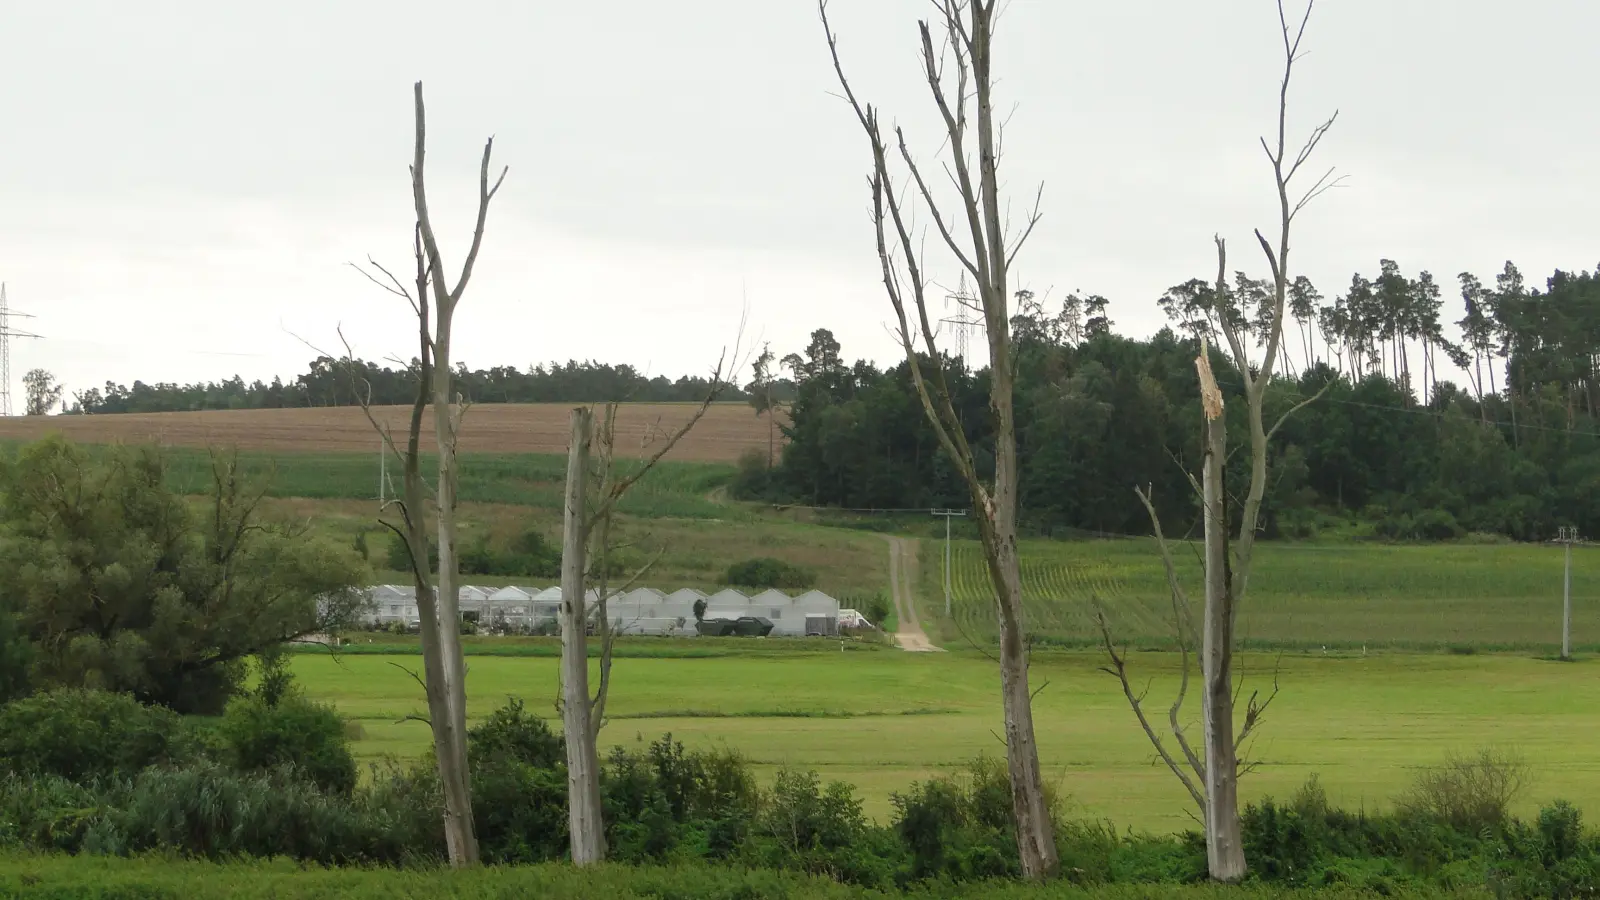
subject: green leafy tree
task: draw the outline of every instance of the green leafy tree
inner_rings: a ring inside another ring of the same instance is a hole
[[[26,401],[26,413],[30,416],[48,415],[60,403],[64,388],[56,380],[53,374],[41,368],[35,368],[26,373],[23,377]]]
[[[269,522],[258,508],[265,489],[241,473],[235,456],[213,456],[213,485],[202,514],[165,486],[162,456],[153,448],[110,447],[92,453],[57,437],[29,445],[0,469],[0,607],[11,614],[31,645],[30,679],[35,686],[78,686],[123,692],[185,712],[216,712],[241,683],[246,659],[286,641],[348,626],[363,606],[366,568],[347,546],[314,538],[303,527]]]

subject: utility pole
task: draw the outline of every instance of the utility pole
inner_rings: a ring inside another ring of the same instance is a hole
[[[33,318],[30,314],[18,312],[10,309],[6,294],[5,284],[0,281],[0,416],[10,417],[13,413],[10,368],[10,339],[14,337],[38,339],[39,335],[27,332],[16,331],[11,328],[11,318],[16,317]]]
[[[1577,529],[1572,526],[1560,526],[1557,539],[1564,544],[1565,554],[1563,596],[1562,641],[1561,660],[1571,660],[1570,628],[1571,622],[1571,599],[1570,595],[1572,546],[1577,540]]]
[[[946,531],[944,553],[944,575],[945,617],[950,619],[952,610],[951,605],[952,587],[951,574],[952,568],[951,545],[951,518],[956,517],[964,517],[968,514],[964,511],[944,509],[945,510],[931,510],[932,515],[943,517],[946,523]]]

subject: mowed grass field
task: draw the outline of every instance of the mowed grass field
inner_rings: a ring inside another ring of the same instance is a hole
[[[0,418],[0,441],[28,441],[57,431],[79,442],[152,442],[174,447],[237,447],[243,450],[320,453],[377,451],[379,437],[360,407],[317,407],[296,409],[222,410],[164,413]],[[460,453],[565,453],[570,432],[569,413],[576,404],[519,404],[487,403],[470,407],[460,433]],[[713,403],[702,420],[671,452],[670,459],[733,463],[751,447],[767,448],[769,423],[744,402]],[[693,403],[621,403],[616,424],[618,456],[643,458],[654,453],[658,442],[684,424],[700,405]],[[411,412],[410,406],[374,407],[373,416],[396,435],[405,435]],[[435,442],[431,409],[425,417],[422,440],[429,447]]]
[[[1334,657],[1315,654],[1244,656],[1254,686],[1268,686],[1275,667],[1282,689],[1248,754],[1261,765],[1242,782],[1243,799],[1288,794],[1315,772],[1335,802],[1353,808],[1382,808],[1408,785],[1418,767],[1436,764],[1450,751],[1492,746],[1519,752],[1532,767],[1533,781],[1519,811],[1523,813],[1560,796],[1589,809],[1600,808],[1600,757],[1592,749],[1600,739],[1600,662],[1564,663],[1519,657],[1403,654]],[[1002,755],[997,670],[977,654],[879,652],[752,655],[701,659],[618,659],[604,743],[633,744],[669,732],[691,745],[735,747],[768,775],[783,766],[810,768],[859,787],[869,813],[881,820],[891,814],[890,793],[981,754]],[[1156,832],[1191,827],[1188,795],[1156,759],[1112,678],[1099,671],[1100,657],[1090,652],[1038,653],[1032,667],[1039,746],[1049,776],[1071,800],[1071,813]],[[358,754],[415,758],[429,745],[426,725],[401,718],[425,707],[416,685],[401,667],[419,667],[419,656],[296,655],[295,673],[312,697],[331,702],[362,725]],[[471,656],[467,680],[470,717],[480,718],[511,696],[521,697],[535,714],[554,716],[557,660]],[[1163,711],[1176,685],[1174,654],[1134,653],[1130,666]],[[1188,721],[1198,735],[1198,699],[1192,693]]]
[[[1516,544],[1389,545],[1376,543],[1260,543],[1239,624],[1239,636],[1246,646],[1302,648],[1555,651],[1560,647],[1564,552],[1559,546]],[[1172,639],[1172,600],[1158,551],[1151,539],[1073,541],[1024,541],[1021,547],[1026,610],[1030,628],[1041,641],[1070,647],[1100,643],[1094,612],[1098,601],[1117,640],[1139,646],[1169,646]],[[953,543],[953,616],[944,618],[942,541],[922,540],[919,612],[931,638],[950,647],[992,639],[995,627],[993,595],[978,543],[965,541]],[[1572,560],[1573,641],[1579,648],[1600,652],[1600,549],[1577,547]],[[1196,605],[1203,601],[1197,546],[1177,543],[1172,548],[1183,586]]]

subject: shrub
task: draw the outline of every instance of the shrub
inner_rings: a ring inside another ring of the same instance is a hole
[[[608,825],[613,829],[612,844],[621,859],[662,859],[681,842],[692,843],[693,856],[730,857],[745,840],[759,805],[759,792],[744,760],[731,750],[689,751],[668,733],[650,744],[643,752],[613,748],[602,785]]]
[[[890,885],[904,852],[892,832],[869,826],[852,786],[842,782],[831,782],[824,788],[816,772],[779,771],[771,791],[763,796],[761,809],[752,826],[752,840],[745,844],[747,857],[760,865],[826,875],[841,881],[876,887]]]
[[[1511,804],[1524,787],[1528,776],[1528,767],[1518,756],[1485,748],[1472,756],[1449,756],[1443,764],[1421,771],[1408,792],[1396,801],[1400,813],[1443,823],[1460,830],[1470,832],[1486,827],[1502,825],[1509,820]]]
[[[508,753],[473,761],[471,780],[474,820],[481,851],[486,862],[505,864],[523,864],[561,859],[568,849],[567,781],[564,767],[540,767],[521,761],[515,754]]]
[[[357,767],[348,747],[343,720],[332,708],[291,695],[273,707],[260,697],[239,697],[228,705],[217,731],[233,763],[241,771],[265,770],[281,767],[293,767],[319,788],[347,796],[356,785]]]
[[[549,543],[541,532],[530,528],[514,539],[507,548],[494,547],[486,538],[480,538],[461,552],[461,567],[464,574],[503,576],[526,576],[542,578],[559,577],[560,550]]]
[[[564,764],[565,745],[561,736],[553,732],[545,721],[526,712],[520,698],[509,698],[507,704],[497,709],[481,723],[468,730],[469,758],[475,762],[506,759],[538,768],[552,769]]]
[[[100,813],[100,801],[93,789],[54,774],[38,775],[8,774],[0,777],[0,846],[18,846],[34,850],[74,852],[81,847],[85,834]]]
[[[153,769],[143,772],[85,836],[85,849],[122,854],[161,850],[217,859],[242,855],[260,857],[284,856],[330,864],[403,861],[404,849],[385,839],[384,826],[393,818],[326,793],[285,769],[251,773],[233,772],[212,764],[171,770]]]
[[[752,447],[741,453],[737,463],[737,469],[729,486],[729,493],[735,500],[762,500],[770,498],[775,494],[774,471],[768,464],[768,454],[765,449]]]
[[[131,776],[147,766],[168,761],[178,752],[182,728],[179,717],[167,709],[143,706],[130,695],[78,689],[61,689],[18,700],[0,708],[0,765],[15,773],[56,775],[75,781],[108,776]]]
[[[744,560],[729,566],[726,577],[727,583],[744,587],[805,589],[814,586],[817,576],[812,570],[770,557],[759,557]]]
[[[881,591],[875,593],[842,598],[843,605],[853,608],[860,612],[876,627],[881,628],[892,611],[892,603],[889,597]]]
[[[396,534],[391,534],[386,550],[385,559],[386,567],[392,571],[405,572],[412,572],[412,560],[406,542]],[[429,545],[429,562],[430,570],[437,570],[438,560],[438,548],[431,539]]]
[[[943,777],[916,784],[907,793],[890,795],[895,811],[893,827],[911,854],[913,879],[944,877],[961,880],[1014,877],[1020,873],[1012,819],[1013,811],[1009,775],[1003,763],[991,757],[981,756],[971,761],[960,778]],[[1051,786],[1046,786],[1046,808],[1059,833],[1062,829],[1057,798]]]

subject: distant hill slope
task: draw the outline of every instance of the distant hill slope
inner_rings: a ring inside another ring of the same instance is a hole
[[[83,443],[154,442],[176,447],[235,446],[243,450],[329,453],[375,451],[380,441],[359,406],[306,408],[0,418],[0,441],[32,440],[56,432]],[[468,411],[461,431],[461,453],[565,453],[567,444],[569,411],[575,404],[476,404]],[[766,449],[769,435],[769,423],[746,403],[714,403],[700,423],[667,457],[676,460],[733,463],[750,448]],[[618,408],[618,457],[640,458],[653,454],[660,441],[681,426],[698,406],[691,403],[624,403]],[[375,407],[374,415],[400,438],[409,424],[410,406]],[[424,422],[424,451],[433,449],[432,413]],[[774,428],[773,437],[781,444],[782,434]]]

